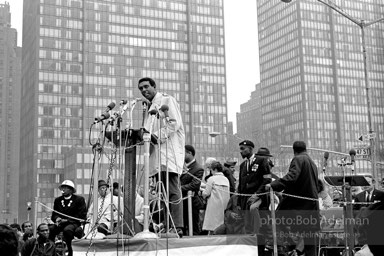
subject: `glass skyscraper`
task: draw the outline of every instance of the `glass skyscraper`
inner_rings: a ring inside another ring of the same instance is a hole
[[[309,147],[318,148],[346,153],[358,143],[357,139],[363,134],[367,134],[369,130],[366,88],[363,65],[362,38],[359,27],[327,6],[316,1],[306,0],[294,0],[288,4],[281,1],[257,0],[261,73],[263,128],[268,146],[276,149],[281,145],[292,145],[294,140],[305,140]],[[369,75],[372,97],[373,130],[377,133],[377,154],[380,160],[384,155],[384,103],[383,99],[384,93],[384,23],[382,22],[365,28]],[[334,3],[358,20],[371,21],[384,16],[384,2],[376,0],[349,0],[345,1],[335,0]]]
[[[180,103],[186,134],[186,143],[194,145],[199,156],[212,155],[220,146],[224,140],[215,140],[209,136],[209,132],[214,131],[226,132],[227,116],[225,66],[223,0],[55,0],[38,0],[36,1],[24,1],[23,40],[23,65],[22,98],[23,102],[21,138],[23,142],[21,154],[20,205],[38,195],[40,202],[52,207],[54,197],[59,196],[58,185],[65,179],[90,177],[90,169],[67,170],[66,154],[74,161],[91,162],[92,157],[87,155],[89,128],[95,117],[100,115],[107,105],[112,101],[118,102],[123,99],[131,100],[140,97],[136,82],[142,77],[149,76],[157,81],[159,91],[173,95]],[[78,191],[87,192],[83,184],[77,184]],[[47,215],[39,208],[38,218],[43,218]],[[73,155],[73,148],[77,148],[76,152],[82,156]]]
[[[19,159],[19,151],[20,103],[21,53],[21,48],[17,46],[17,30],[11,27],[11,19],[10,6],[7,2],[4,4],[0,4],[0,195],[0,223],[13,223],[18,222],[17,218],[18,212],[18,191]],[[27,203],[22,206],[27,210]]]

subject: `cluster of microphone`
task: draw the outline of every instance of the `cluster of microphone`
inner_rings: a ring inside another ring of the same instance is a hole
[[[95,118],[94,124],[96,124],[110,118],[110,114],[109,113],[115,106],[116,105],[115,102],[111,102],[103,112],[100,116]]]
[[[110,111],[114,109],[116,105],[115,102],[111,102],[106,108],[100,116],[96,117],[94,122],[92,124],[96,124],[105,120],[109,119],[109,123],[114,121],[118,118],[122,116],[129,107],[128,101],[126,100],[121,100],[120,105],[121,105],[120,110],[121,111],[115,112],[111,117]],[[168,113],[169,109],[168,105],[163,105],[157,110],[158,109],[153,109],[148,112],[151,115],[155,115],[159,118],[159,111],[161,111],[164,115],[164,117],[167,123],[168,122],[175,121],[175,119],[170,119]],[[142,101],[143,105],[147,106],[149,102],[146,99],[138,98],[131,103],[131,107],[134,107],[138,101]]]
[[[354,170],[355,159],[356,153],[357,153],[355,149],[351,149],[349,152],[350,158],[350,163],[345,164],[347,165],[351,165],[352,169],[353,172]],[[323,172],[325,172],[327,166],[327,162],[329,157],[329,152],[324,152],[323,168]],[[344,160],[342,161],[346,161],[346,157],[342,159]]]

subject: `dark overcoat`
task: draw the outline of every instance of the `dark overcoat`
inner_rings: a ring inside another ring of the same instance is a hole
[[[284,196],[277,209],[278,215],[277,213],[278,218],[285,218],[278,221],[281,223],[283,220],[287,223],[283,223],[299,230],[320,230],[320,219],[318,197],[318,173],[316,165],[306,152],[302,152],[295,155],[290,164],[288,173],[283,177],[272,182],[271,186],[274,191],[284,191],[285,196]]]

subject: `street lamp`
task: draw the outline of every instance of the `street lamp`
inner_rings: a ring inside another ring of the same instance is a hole
[[[353,17],[347,13],[342,9],[334,3],[329,0],[326,1],[322,0],[315,0],[327,6],[340,14],[355,24],[359,27],[361,31],[362,41],[363,65],[364,71],[365,85],[367,102],[368,120],[369,135],[371,155],[372,173],[373,178],[376,180],[378,176],[377,172],[376,163],[376,154],[375,135],[373,130],[373,126],[371,100],[372,96],[371,95],[371,89],[369,81],[367,57],[365,35],[365,28],[384,20],[384,17],[371,21],[360,20]],[[293,0],[280,0],[285,3],[289,3]],[[378,183],[375,184],[376,188],[378,188]]]
[[[28,203],[27,201],[27,220],[30,221],[30,213],[32,204],[33,203],[29,201]]]
[[[230,140],[229,137],[232,137],[239,141],[241,141],[244,139],[234,134],[223,133],[215,131],[213,131],[209,133],[209,136],[213,138],[217,138],[216,137],[221,135],[226,136],[227,142],[227,144],[225,148],[227,152],[225,152],[225,156],[222,158],[225,160],[227,153],[230,153],[231,154],[231,158],[234,158],[232,152],[229,152],[231,150],[231,146],[235,143],[232,142],[235,140]]]
[[[214,132],[210,132],[209,135],[210,136],[214,138],[220,135],[231,136],[232,136],[240,141],[244,140],[244,139],[240,137],[235,134],[231,134],[216,132],[218,131],[212,131]]]

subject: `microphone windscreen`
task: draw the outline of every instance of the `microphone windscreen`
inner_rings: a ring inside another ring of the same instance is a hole
[[[329,152],[324,152],[324,159],[326,159],[326,161],[329,157]]]
[[[111,110],[114,108],[116,104],[114,103],[116,102],[112,102],[106,107],[109,108]]]
[[[161,111],[164,112],[169,110],[169,109],[168,105],[162,105],[160,108]]]
[[[155,109],[153,109],[148,112],[150,115],[156,115],[157,114],[157,110]]]
[[[351,156],[355,156],[356,154],[356,150],[355,149],[351,149],[349,152],[350,157]]]

